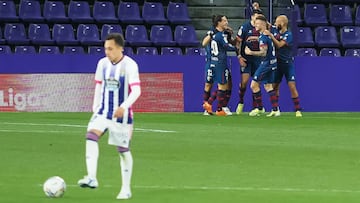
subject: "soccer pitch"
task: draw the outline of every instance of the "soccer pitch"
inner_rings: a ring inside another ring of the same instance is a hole
[[[329,203],[360,202],[360,113],[305,113],[302,118],[296,118],[294,113],[283,113],[281,117],[271,118],[263,117],[250,117],[246,115],[225,117],[203,116],[199,113],[135,113],[135,128],[132,149],[134,160],[134,167],[132,183],[133,198],[125,201],[136,203],[197,203],[201,202],[248,203],[315,203],[324,202]],[[107,135],[100,140],[100,153],[98,175],[100,187],[96,189],[86,189],[76,186],[77,181],[85,175],[85,140],[86,126],[91,114],[87,113],[6,113],[2,112],[0,118],[0,202],[9,203],[29,202],[40,203],[56,202],[71,203],[87,202],[91,203],[120,202],[115,198],[120,189],[121,179],[118,153],[114,147],[107,144]],[[42,190],[42,183],[49,177],[55,175],[63,177],[67,184],[67,190],[63,198],[55,199],[46,198]]]

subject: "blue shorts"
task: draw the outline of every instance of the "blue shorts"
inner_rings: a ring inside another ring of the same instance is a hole
[[[275,76],[274,81],[276,83],[281,83],[283,75],[284,76],[285,76],[287,82],[294,81],[295,81],[295,69],[293,61],[278,61],[277,64],[277,68],[275,72]]]
[[[242,73],[247,73],[251,75],[252,76],[254,76],[254,74],[258,68],[261,62],[261,59],[259,57],[255,57],[251,56],[249,57],[245,57],[246,61],[247,59],[246,64],[247,64],[246,67],[241,67],[240,71],[242,75]]]
[[[213,84],[214,82],[214,71],[212,67],[210,67],[210,63],[211,65],[210,61],[207,61],[205,67],[205,83],[208,83]]]
[[[277,67],[276,68],[277,64],[275,63],[270,65],[268,62],[261,62],[259,67],[254,74],[253,79],[254,81],[265,84],[274,83],[274,74]]]
[[[214,83],[215,82],[219,84],[224,84],[228,83],[228,82],[231,77],[230,69],[227,66],[227,64],[217,63],[211,63],[210,66],[213,70],[214,75],[213,76]]]

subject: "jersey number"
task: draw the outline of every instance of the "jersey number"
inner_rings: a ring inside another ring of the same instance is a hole
[[[211,53],[213,56],[217,56],[219,54],[218,45],[216,41],[214,40],[212,40],[211,43]]]

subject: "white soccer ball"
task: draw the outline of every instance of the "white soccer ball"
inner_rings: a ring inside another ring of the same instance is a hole
[[[58,176],[54,176],[49,178],[44,182],[43,189],[47,197],[55,198],[62,197],[65,192],[66,188],[66,184],[64,180],[60,177]]]

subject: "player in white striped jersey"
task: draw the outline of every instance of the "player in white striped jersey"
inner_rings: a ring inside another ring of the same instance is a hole
[[[108,143],[116,146],[120,154],[120,161],[122,180],[122,184],[120,192],[116,199],[129,199],[131,195],[130,183],[132,174],[133,160],[129,145],[133,129],[133,113],[131,107],[133,103],[137,100],[141,93],[138,65],[133,59],[123,54],[124,43],[124,39],[122,35],[118,33],[112,33],[107,36],[104,44],[106,57],[99,60],[95,76],[96,85],[93,106],[93,115],[89,122],[86,137],[86,160],[87,174],[84,178],[79,180],[78,183],[81,187],[98,188],[98,182],[96,177],[97,173],[97,165],[99,153],[98,141],[105,132],[109,130],[109,138]]]

